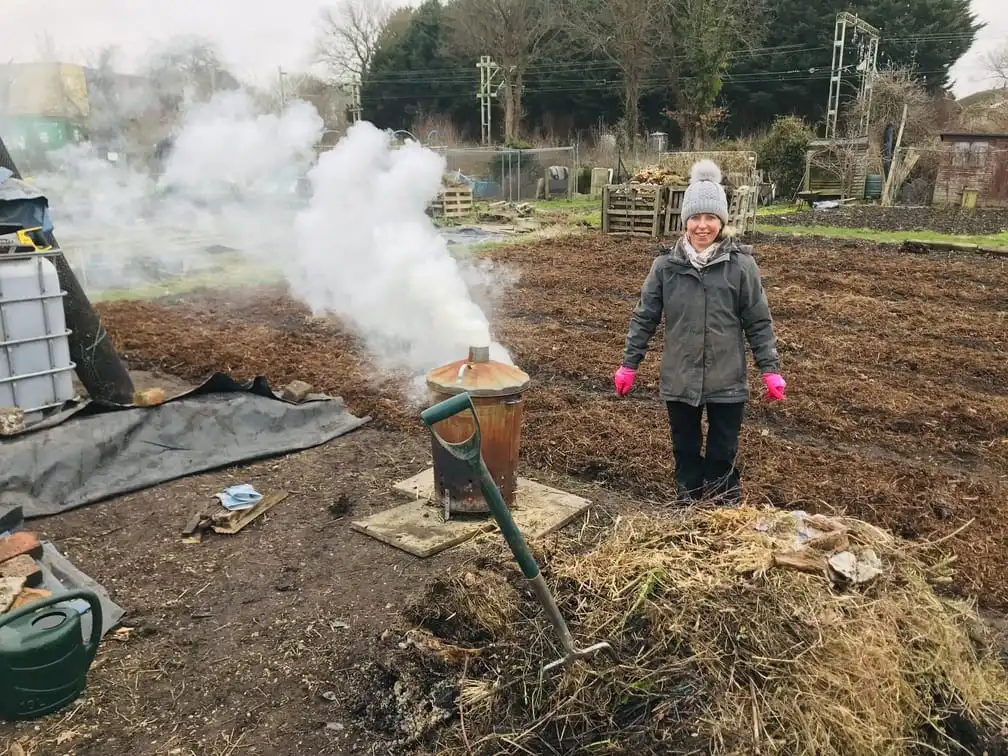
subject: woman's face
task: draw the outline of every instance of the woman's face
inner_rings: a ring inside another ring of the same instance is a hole
[[[688,218],[687,223],[687,230],[691,243],[696,250],[702,251],[712,244],[716,240],[721,229],[721,221],[717,216],[710,214],[699,214]]]

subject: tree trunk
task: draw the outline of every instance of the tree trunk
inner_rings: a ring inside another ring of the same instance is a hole
[[[688,152],[693,151],[693,128],[688,118],[684,117],[680,121],[680,126],[682,134],[683,144],[683,151]]]
[[[505,143],[520,138],[522,115],[522,83],[523,77],[521,71],[516,71],[505,80],[504,93],[505,118],[504,131],[504,137]]]
[[[515,106],[513,89],[510,82],[505,82],[503,89],[504,111],[504,125],[503,134],[504,142],[507,143],[512,139],[514,131]]]
[[[636,72],[627,72],[624,76],[624,116],[628,149],[632,155],[636,155],[636,148],[638,140],[639,122],[640,78]]]

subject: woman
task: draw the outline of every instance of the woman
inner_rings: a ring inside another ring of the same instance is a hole
[[[740,499],[740,480],[734,465],[746,399],[749,395],[745,351],[748,340],[771,401],[784,400],[785,381],[779,374],[779,359],[772,319],[752,247],[742,245],[724,233],[728,218],[728,205],[718,166],[708,159],[694,164],[681,209],[687,232],[669,249],[664,249],[652,264],[630,322],[622,365],[613,376],[617,395],[625,396],[632,388],[637,368],[645,356],[649,342],[664,314],[664,350],[660,370],[660,396],[667,406],[675,459],[677,495],[681,501],[696,501],[706,494],[733,505]],[[704,457],[701,421],[705,407],[708,421],[707,449]]]

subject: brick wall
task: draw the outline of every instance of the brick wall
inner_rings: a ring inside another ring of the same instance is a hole
[[[933,200],[934,205],[961,205],[964,190],[976,190],[978,194],[976,202],[977,207],[1008,207],[1008,139],[977,136],[968,140],[961,138],[953,138],[943,142]]]

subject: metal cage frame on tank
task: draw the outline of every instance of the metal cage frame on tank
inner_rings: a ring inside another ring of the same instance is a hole
[[[46,413],[62,406],[74,397],[73,376],[76,366],[70,356],[68,338],[71,332],[66,323],[63,302],[66,293],[59,281],[57,266],[51,259],[63,253],[59,248],[45,250],[0,254],[0,366],[6,366],[6,371],[0,371],[0,389],[9,386],[11,405],[24,413],[26,423],[33,424],[44,418]],[[4,275],[4,266],[9,263],[31,262],[36,264],[38,280],[37,290],[30,294],[10,296]],[[12,326],[10,312],[12,307],[41,306],[41,331],[18,337],[10,336],[18,330]],[[40,342],[45,344],[48,366],[39,369],[19,370],[17,354],[37,349]],[[44,263],[48,263],[52,270],[46,272]],[[34,392],[25,390],[26,385],[35,388]],[[29,397],[19,396],[19,391],[27,393]],[[50,387],[41,387],[43,382],[48,382]],[[48,283],[55,283],[55,291]],[[33,393],[41,398],[30,398]],[[0,392],[1,397],[8,392]]]
[[[433,369],[427,373],[426,381],[433,398],[432,405],[446,398],[465,392],[469,393],[481,428],[481,454],[508,507],[513,508],[517,486],[517,474],[525,393],[531,384],[531,379],[525,372],[514,366],[489,359],[489,346],[469,347],[468,357]],[[434,496],[443,505],[446,522],[454,515],[489,515],[490,508],[482,493],[480,481],[467,466],[452,456],[432,438]],[[462,413],[435,424],[436,434],[449,443],[458,443],[470,439],[475,429],[471,413]]]

